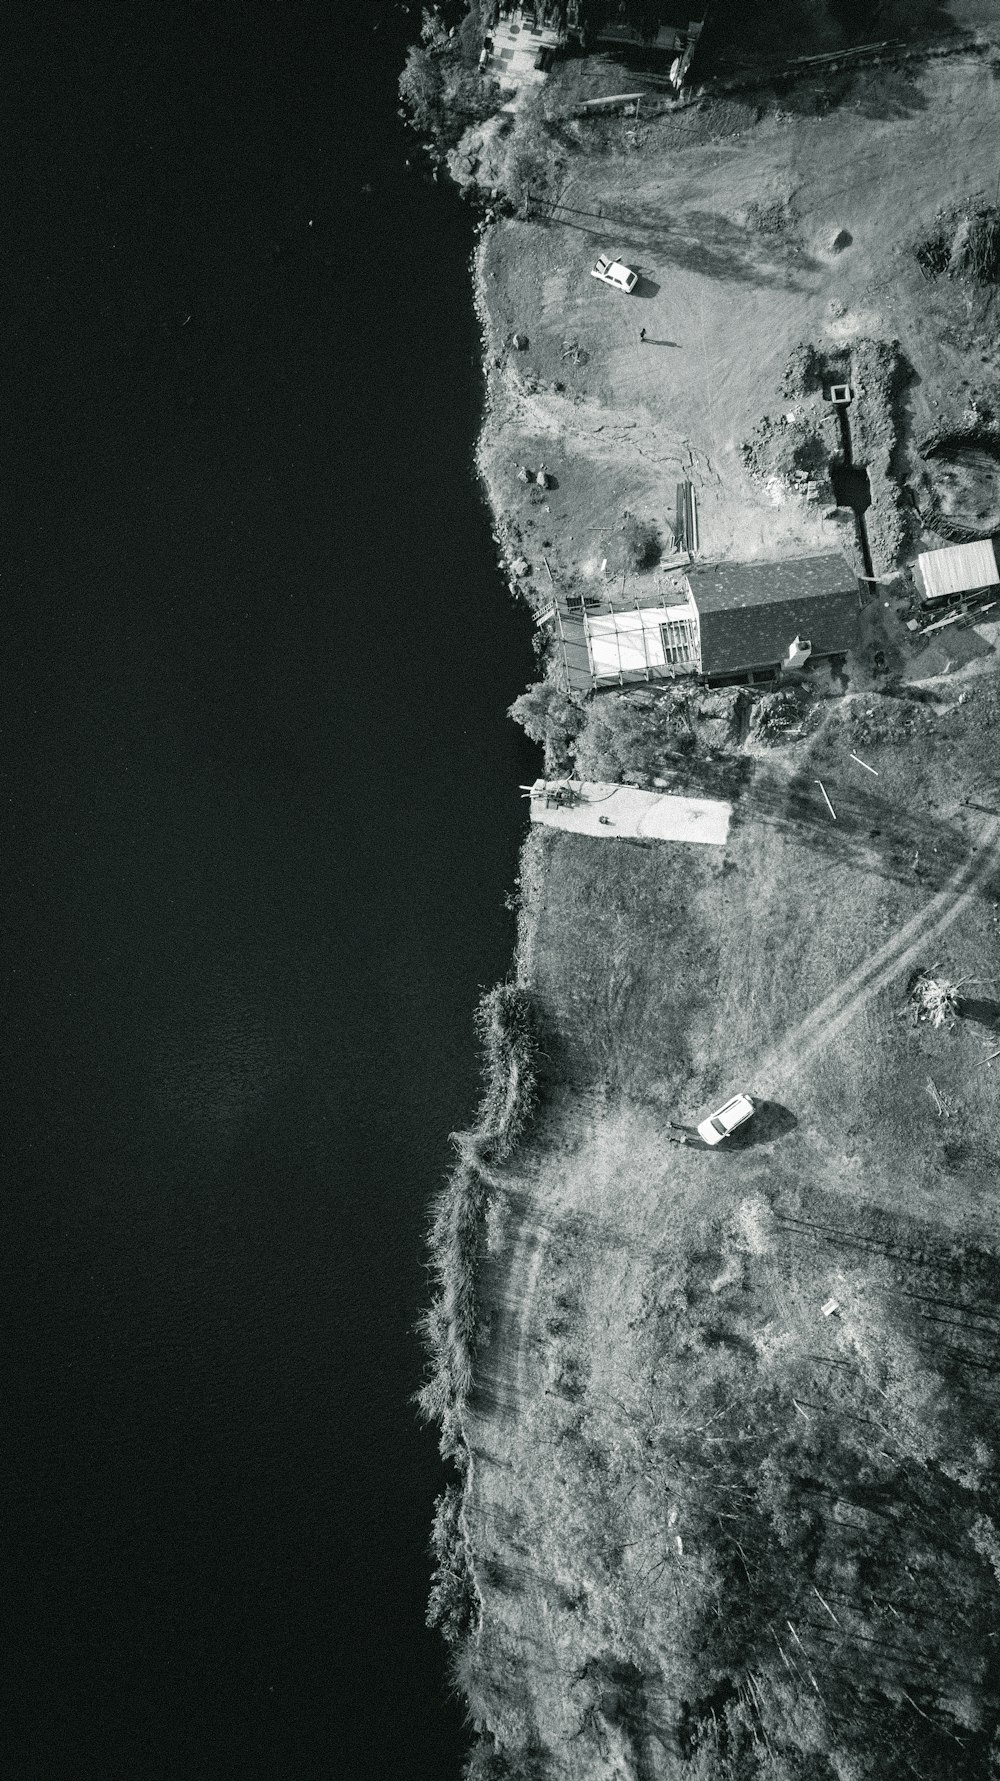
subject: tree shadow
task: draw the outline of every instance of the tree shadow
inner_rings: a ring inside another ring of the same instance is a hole
[[[822,270],[820,262],[807,253],[796,236],[763,235],[718,212],[694,210],[682,214],[643,206],[642,214],[631,214],[625,209],[591,212],[550,201],[543,205],[536,201],[533,206],[534,218],[606,240],[610,230],[619,235],[614,252],[634,267],[637,256],[650,252],[673,267],[723,281],[747,283],[774,289],[803,289],[799,276]],[[655,295],[660,287],[644,275],[634,295]]]
[[[960,998],[958,1012],[961,1019],[974,1022],[994,1031],[1000,1030],[1000,1001],[988,998],[970,998],[964,996]]]
[[[838,110],[852,110],[871,121],[898,121],[925,110],[928,102],[915,74],[906,69],[881,65],[833,74],[828,72],[821,75],[807,69],[775,79],[773,83],[774,103],[781,112],[799,117],[822,117]]]
[[[657,242],[658,253],[674,267],[715,279],[753,284],[763,288],[803,290],[801,275],[821,270],[819,262],[803,250],[797,239],[764,235],[745,227],[726,216],[712,211],[692,210],[670,218]]]
[[[819,765],[814,771],[797,773],[785,786],[759,780],[749,787],[733,813],[737,821],[753,821],[808,833],[811,846],[886,879],[938,889],[969,861],[975,843],[963,826],[926,812],[911,810],[864,787],[851,787],[846,780],[824,780],[836,810],[837,820],[833,821],[813,780],[824,769]],[[993,874],[979,887],[981,896],[994,896]]]
[[[747,7],[744,0],[717,0],[700,46],[699,61],[703,78],[720,71],[720,65],[728,70],[758,68],[762,72],[789,59],[848,49],[871,42],[874,34],[879,40],[955,36],[957,26],[943,0],[883,0],[874,23],[872,0],[832,0],[828,7],[817,7],[812,0],[775,0],[766,8]],[[863,71],[880,80],[893,70],[876,67]],[[818,79],[811,70],[801,71],[814,90]],[[821,91],[832,79],[827,73],[819,84]],[[851,85],[853,76],[842,76],[843,84]],[[783,95],[783,109],[790,109]]]

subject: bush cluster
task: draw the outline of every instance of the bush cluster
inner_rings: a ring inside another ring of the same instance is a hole
[[[468,1549],[461,1525],[462,1491],[450,1484],[436,1501],[430,1545],[435,1563],[426,1613],[426,1625],[438,1628],[447,1643],[454,1645],[470,1631],[477,1619],[478,1599],[469,1561]]]
[[[671,756],[693,752],[696,744],[690,691],[679,689],[657,692],[609,693],[591,700],[586,709],[586,722],[576,741],[576,769],[581,779],[619,781],[627,776],[648,778],[657,775]]]
[[[961,278],[980,284],[992,284],[1000,280],[1000,207],[988,204],[966,205],[955,211],[942,214],[929,234],[915,245],[914,254],[927,276],[934,277],[944,274],[952,278]]]
[[[502,98],[497,81],[479,70],[478,61],[485,33],[477,0],[472,0],[459,27],[447,27],[440,9],[424,9],[420,43],[410,46],[398,84],[400,100],[413,126],[429,137],[439,152],[455,145],[470,123],[480,122],[497,112]]]

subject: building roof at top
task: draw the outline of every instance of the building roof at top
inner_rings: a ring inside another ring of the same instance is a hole
[[[992,540],[986,539],[921,553],[916,559],[915,572],[927,598],[931,599],[1000,584],[1000,573]]]
[[[796,636],[807,639],[817,657],[845,653],[855,643],[860,605],[856,577],[839,553],[777,562],[729,563],[693,566],[685,572],[700,616],[702,674],[712,675],[777,664],[786,656]]]

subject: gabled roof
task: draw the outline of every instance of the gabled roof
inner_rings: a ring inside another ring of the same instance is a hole
[[[938,549],[918,555],[914,567],[915,577],[926,599],[934,599],[1000,584],[1000,576],[993,541],[987,539]]]
[[[712,675],[774,665],[785,658],[796,635],[808,640],[816,656],[846,653],[855,643],[860,607],[857,579],[839,553],[777,562],[725,563],[692,566],[685,573],[700,616],[702,674]]]

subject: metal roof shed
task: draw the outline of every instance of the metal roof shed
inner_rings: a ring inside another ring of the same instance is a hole
[[[704,678],[741,675],[774,669],[788,659],[793,643],[800,638],[809,640],[812,656],[821,658],[846,653],[856,642],[861,604],[856,576],[838,553],[776,562],[722,563],[688,568],[686,577],[700,617],[701,671]]]
[[[922,599],[926,601],[935,601],[1000,585],[1000,573],[992,538],[921,553],[916,559],[913,570],[914,578]]]

